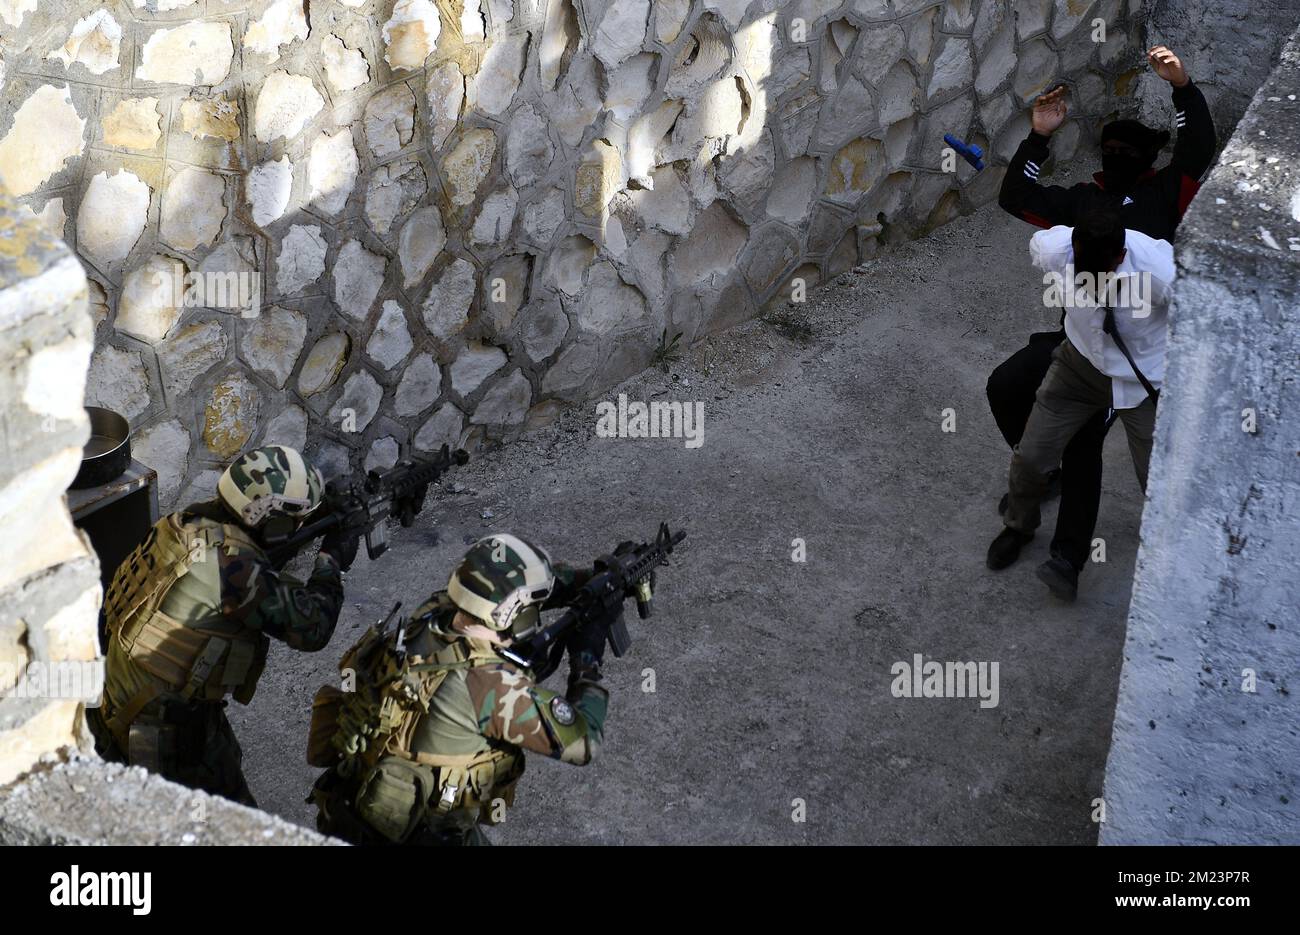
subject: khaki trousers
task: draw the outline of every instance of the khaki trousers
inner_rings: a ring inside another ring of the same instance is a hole
[[[1112,401],[1111,378],[1098,370],[1066,339],[1052,353],[1053,361],[1039,389],[1021,441],[1014,450],[1010,471],[1008,507],[1004,515],[1005,526],[1027,533],[1035,530],[1041,521],[1040,504],[1048,489],[1047,474],[1061,463],[1062,454],[1074,435],[1099,412],[1107,411]],[[1139,407],[1118,410],[1118,418],[1123,423],[1140,485],[1145,492],[1157,408],[1149,397]]]

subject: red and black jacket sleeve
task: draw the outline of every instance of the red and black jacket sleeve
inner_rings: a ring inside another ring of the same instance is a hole
[[[1062,224],[1073,225],[1080,201],[1078,186],[1072,188],[1039,184],[1038,176],[1049,155],[1049,138],[1031,130],[1027,138],[1021,143],[1007,168],[999,194],[999,205],[1014,216],[1045,229]]]
[[[1172,98],[1176,114],[1177,137],[1173,157],[1165,172],[1172,176],[1169,183],[1176,186],[1177,213],[1180,219],[1199,189],[1200,180],[1213,162],[1217,145],[1217,139],[1212,117],[1203,94],[1195,84],[1189,81],[1187,85],[1172,90]]]
[[[1172,98],[1176,114],[1177,136],[1172,162],[1180,171],[1196,180],[1200,180],[1210,166],[1214,158],[1217,141],[1212,117],[1206,101],[1202,93],[1194,83],[1189,81],[1187,85],[1172,90]]]

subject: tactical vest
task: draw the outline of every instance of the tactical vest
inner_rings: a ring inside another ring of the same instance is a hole
[[[269,642],[263,633],[219,617],[209,625],[181,622],[160,610],[170,590],[197,562],[210,560],[209,550],[225,548],[228,554],[261,550],[242,527],[202,518],[183,524],[179,513],[164,517],[116,571],[104,601],[108,639],[152,679],[115,712],[107,712],[109,727],[123,744],[126,730],[142,709],[162,694],[175,694],[185,701],[219,701],[229,693],[245,705],[251,700],[266,659]],[[222,605],[220,593],[212,601],[217,608]]]
[[[428,714],[430,701],[449,675],[458,670],[500,663],[500,657],[465,640],[454,640],[428,657],[396,652],[390,635],[372,625],[342,659],[339,671],[354,673],[355,690],[344,692],[332,685],[322,686],[314,699],[308,754],[309,765],[331,768],[346,791],[349,807],[368,827],[394,843],[402,841],[423,823],[455,818],[470,824],[479,820],[494,823],[491,805],[497,798],[512,806],[515,786],[524,770],[524,756],[518,749],[503,743],[469,755],[442,756],[413,751],[414,735],[422,717]],[[324,812],[332,806],[316,798]]]

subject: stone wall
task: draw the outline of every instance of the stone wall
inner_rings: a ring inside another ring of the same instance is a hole
[[[1180,227],[1176,255],[1178,266],[1165,385],[1162,393],[1105,789],[1108,816],[1100,835],[1103,844],[1300,843],[1300,706],[1295,679],[1300,669],[1300,579],[1296,565],[1300,550],[1300,260],[1300,47],[1298,32],[1245,115]]]
[[[390,463],[402,452],[515,435],[650,364],[660,343],[681,331],[685,344],[789,298],[797,278],[809,288],[857,264],[884,243],[918,234],[995,195],[1000,169],[943,171],[943,133],[972,138],[1006,159],[1028,127],[1024,103],[1057,79],[1070,80],[1090,110],[1056,136],[1054,154],[1065,160],[1101,118],[1132,107],[1141,16],[1138,0],[384,0],[1,0],[0,181],[77,250],[88,272],[97,332],[87,397],[131,418],[136,456],[160,470],[162,503],[210,491],[219,468],[240,450],[267,439],[305,446],[325,469]],[[200,290],[165,287],[200,272],[261,283],[257,297],[219,297],[211,274]]]
[[[73,525],[62,495],[77,471],[90,427],[81,403],[94,333],[86,310],[87,284],[80,265],[44,224],[0,194],[0,532],[0,737],[0,787],[27,771],[42,758],[70,747],[90,748],[81,714],[83,700],[98,699],[101,670],[96,633],[100,596],[99,567],[93,552]]]
[[[87,280],[80,263],[41,220],[0,193],[0,797],[0,845],[325,844],[327,839],[261,812],[174,784],[140,769],[105,763],[95,757],[83,716],[85,704],[99,701],[104,670],[96,639],[101,596],[99,565],[89,544],[73,525],[63,495],[78,469],[90,427],[82,404],[95,331],[87,306]]]
[[[1222,138],[1226,139],[1275,64],[1281,48],[1300,19],[1300,0],[1156,0],[1148,4],[1147,33],[1150,44],[1164,44],[1176,50],[1206,97]],[[1144,114],[1153,124],[1167,125],[1170,107],[1168,86],[1157,77],[1144,75],[1138,88]]]
[[[270,814],[171,782],[140,767],[127,767],[90,757],[73,757],[68,761],[37,770],[20,782],[0,792],[0,846],[121,846],[342,845],[341,841],[325,837]]]

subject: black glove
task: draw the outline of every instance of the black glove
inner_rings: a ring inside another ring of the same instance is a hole
[[[326,535],[321,542],[320,552],[331,556],[338,565],[341,571],[347,571],[351,567],[357,556],[359,544],[359,537],[353,534],[344,533],[342,530],[336,529]]]
[[[571,631],[567,636],[566,645],[570,658],[570,670],[591,667],[597,668],[602,664],[607,640],[605,628],[595,624],[588,624]]]

